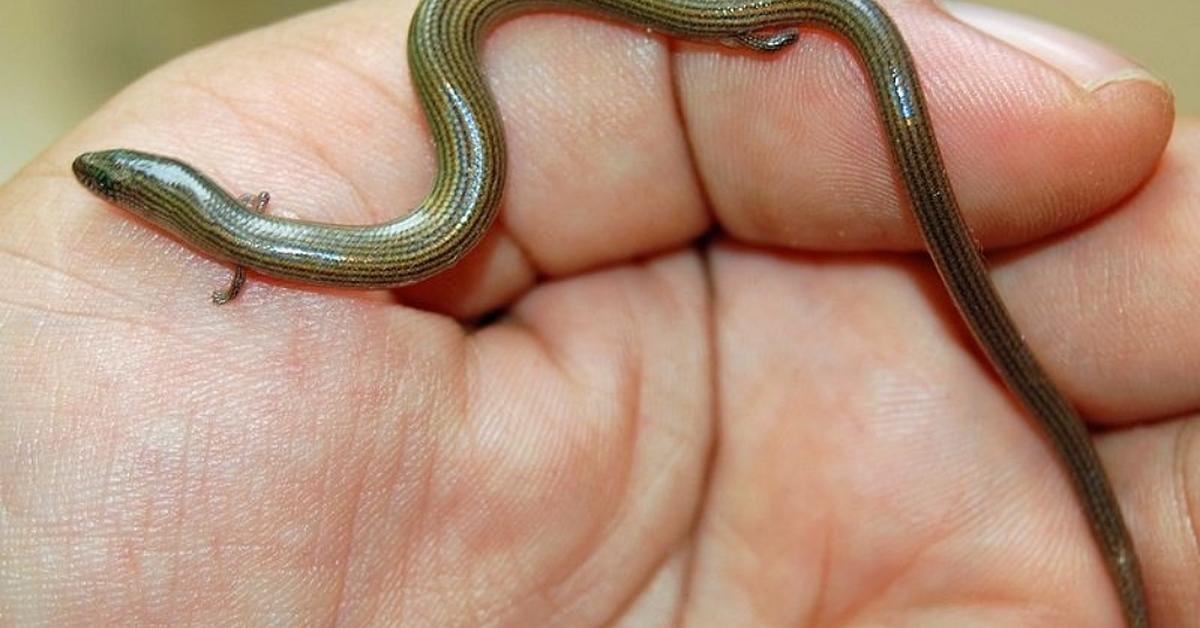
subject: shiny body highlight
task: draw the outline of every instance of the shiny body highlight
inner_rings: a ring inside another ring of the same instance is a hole
[[[731,43],[770,53],[795,42],[795,25],[815,25],[841,35],[855,48],[865,68],[895,163],[934,263],[964,321],[1009,389],[1041,424],[1064,464],[1103,555],[1129,627],[1148,627],[1146,603],[1138,560],[1113,492],[1083,423],[1034,358],[1000,300],[958,208],[942,160],[910,53],[894,23],[873,0],[423,0],[418,7],[408,35],[408,55],[413,81],[430,125],[436,148],[438,172],[432,191],[415,210],[394,221],[375,225],[333,225],[275,217],[255,211],[186,164],[164,157],[122,149],[84,154],[74,162],[76,177],[95,193],[153,223],[213,257],[272,276],[311,284],[364,288],[392,287],[419,281],[452,266],[481,239],[497,213],[505,178],[505,147],[498,113],[478,68],[478,42],[495,23],[518,12],[549,8],[598,13],[675,37]]]

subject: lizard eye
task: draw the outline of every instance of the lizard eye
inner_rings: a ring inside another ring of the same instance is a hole
[[[79,156],[73,164],[73,170],[78,180],[95,193],[107,199],[112,199],[117,192],[119,182],[115,172],[105,160],[103,154],[90,153]]]

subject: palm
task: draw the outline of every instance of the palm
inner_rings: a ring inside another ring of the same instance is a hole
[[[619,27],[558,16],[497,33],[487,59],[508,126],[513,165],[504,223],[466,263],[441,279],[397,294],[412,309],[368,295],[331,294],[255,281],[241,302],[216,309],[203,302],[224,271],[83,195],[66,180],[64,167],[82,140],[71,138],[49,155],[66,225],[43,247],[5,228],[5,247],[40,261],[4,288],[5,381],[19,382],[0,397],[9,420],[0,425],[4,489],[0,548],[21,560],[38,545],[91,589],[64,588],[73,620],[229,622],[475,624],[664,625],[681,618],[698,625],[1117,625],[1117,606],[1085,525],[1048,447],[981,364],[924,264],[904,256],[869,252],[915,244],[893,190],[865,95],[853,94],[851,108],[815,97],[799,120],[790,99],[768,98],[761,87],[795,95],[822,77],[788,75],[808,63],[853,86],[858,69],[833,43],[773,62],[699,48],[678,60],[679,92],[693,156],[661,76],[666,58],[656,41]],[[235,76],[203,74],[219,57],[262,58],[259,35],[181,61],[175,74],[245,100],[186,126],[152,78],[124,98],[146,104],[139,128],[240,129],[255,119],[310,125],[293,140],[272,139],[217,178],[272,188],[280,202],[317,219],[376,220],[418,199],[426,180],[396,181],[395,172],[429,173],[421,126],[391,110],[344,138],[344,122],[396,105],[350,76],[380,76],[411,107],[397,47],[351,48],[366,37],[393,40],[407,7],[345,6],[279,28],[276,39],[297,42],[347,22],[360,28],[343,42],[322,39],[323,53],[359,67],[359,73],[314,73],[346,111],[335,119],[304,110],[302,96],[323,86],[263,85],[258,76],[311,65],[311,51],[280,54]],[[1089,257],[1142,249],[1118,213],[1003,265],[998,281],[1034,345],[1062,377],[1081,347],[1114,340],[1054,296]],[[1155,163],[1170,118],[1148,86],[1128,83],[1118,109],[1089,115],[1137,121],[1102,138],[1059,137],[1080,153],[1105,152],[1087,141],[1134,147],[1100,187],[1065,179],[1066,210],[1093,211],[1135,187]],[[983,226],[984,239],[1020,242],[1062,225],[1061,194],[1014,210],[1003,199],[1037,200],[1044,181],[1022,187],[988,184],[963,191],[976,205],[1029,213],[1030,234]],[[1070,389],[1101,416],[1151,416],[1200,406],[1182,383],[1152,401],[1106,394],[1102,368]],[[1100,443],[1119,487],[1132,490],[1131,466],[1166,433]],[[611,52],[587,84],[606,92],[561,107],[544,83],[578,89],[576,68],[598,50]],[[22,199],[47,187],[29,176],[6,187],[0,201],[13,221],[45,220]],[[1141,357],[1159,373],[1183,373],[1200,348],[1197,342],[1180,354]],[[784,137],[759,137],[741,121],[751,106],[757,118],[789,125]],[[102,139],[179,154],[133,132]],[[771,142],[814,144],[780,164]],[[852,253],[791,254],[749,243],[828,251],[830,242]],[[715,223],[734,236],[694,246],[689,243]],[[863,184],[848,196],[828,186],[848,174]],[[468,328],[460,321],[497,308],[504,316]],[[964,122],[947,135],[976,137],[983,131]],[[1039,157],[1064,169],[1075,162],[1050,151]],[[108,113],[93,128],[120,126],[120,114]],[[72,526],[70,535],[48,534],[50,521]],[[314,215],[338,206],[360,209],[345,215]],[[875,155],[847,165],[838,153]]]

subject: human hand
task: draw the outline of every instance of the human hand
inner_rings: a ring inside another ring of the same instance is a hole
[[[218,309],[206,301],[229,271],[92,198],[70,178],[69,161],[82,150],[127,146],[181,157],[240,191],[272,190],[277,206],[319,221],[381,222],[417,204],[432,179],[432,155],[403,61],[410,2],[361,2],[331,8],[191,54],[137,83],[1,190],[0,296],[0,615],[20,624],[216,623],[477,625],[707,624],[1118,625],[1119,611],[1094,543],[1049,446],[982,364],[919,251],[921,242],[900,199],[859,66],[835,38],[807,30],[796,48],[773,58],[667,40],[583,16],[541,15],[505,25],[486,41],[484,60],[506,122],[511,170],[502,222],[462,266],[428,283],[392,293],[349,293],[286,285],[256,276],[239,302]],[[1200,334],[1192,323],[1200,128],[1183,121],[1160,162],[1173,119],[1162,87],[1136,77],[1088,91],[1078,86],[1117,69],[1111,58],[1057,68],[920,4],[891,9],[916,54],[953,181],[975,233],[985,245],[1016,247],[993,258],[1002,295],[1051,373],[1089,418],[1114,427],[1098,439],[1142,556],[1155,619],[1169,627],[1194,622],[1200,579],[1188,504],[1196,501],[1193,422]]]

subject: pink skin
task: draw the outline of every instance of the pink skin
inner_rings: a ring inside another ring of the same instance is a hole
[[[285,616],[289,624],[536,625],[839,625],[1119,626],[1119,612],[1097,550],[1048,446],[979,360],[924,259],[917,234],[896,190],[858,65],[837,39],[810,31],[777,58],[666,40],[615,24],[573,15],[536,15],[503,26],[486,42],[484,60],[508,129],[511,170],[502,222],[462,265],[431,282],[397,292],[351,293],[289,286],[253,275],[239,301],[218,309],[207,298],[230,272],[95,199],[73,181],[67,166],[83,150],[124,146],[181,156],[235,190],[272,190],[273,201],[311,220],[372,222],[394,216],[423,197],[432,171],[431,153],[398,45],[410,2],[357,2],[333,7],[190,54],[135,84],[0,190],[0,614],[20,625],[255,624]],[[906,1],[892,10],[912,45],[963,208],[983,245],[1015,247],[993,258],[997,283],[1032,345],[1088,417],[1111,428],[1097,439],[1141,553],[1156,625],[1195,626],[1200,578],[1196,531],[1200,347],[1195,284],[1200,272],[1200,124],[1174,121],[1170,98],[1156,83],[1126,79],[1089,92],[1046,63],[921,4]],[[479,327],[460,323],[499,308],[505,315]],[[719,226],[728,236],[696,243],[697,236]]]

